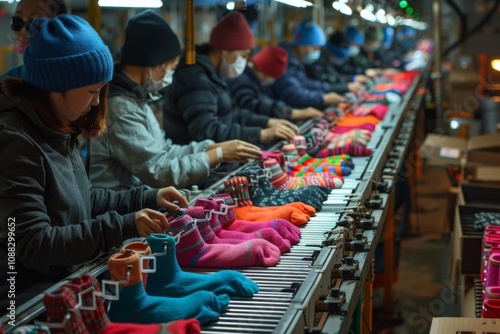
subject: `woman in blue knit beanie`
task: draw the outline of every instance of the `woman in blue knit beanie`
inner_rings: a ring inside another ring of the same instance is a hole
[[[187,205],[186,199],[173,187],[158,189],[140,187],[121,192],[92,188],[78,151],[77,138],[80,134],[91,139],[105,130],[107,106],[106,96],[113,71],[113,60],[109,50],[97,33],[83,18],[70,15],[61,15],[51,19],[34,19],[30,29],[30,44],[24,54],[25,72],[24,80],[15,78],[4,78],[0,100],[0,169],[0,256],[4,259],[10,258],[15,262],[16,280],[16,303],[21,303],[46,289],[101,253],[120,246],[124,240],[168,230],[168,224],[164,215],[157,210],[162,207],[173,211],[180,208],[171,201],[178,201],[183,206]],[[7,295],[7,284],[2,284],[0,290],[0,308],[6,311]],[[7,270],[3,270],[0,279],[4,283]]]

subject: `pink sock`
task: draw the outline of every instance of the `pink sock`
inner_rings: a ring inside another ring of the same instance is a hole
[[[280,252],[279,248],[267,241],[262,239],[256,239],[250,240],[237,244],[207,244],[203,239],[195,223],[192,228],[187,230],[182,231],[193,222],[192,218],[187,215],[184,215],[170,222],[170,230],[174,235],[181,233],[179,241],[176,246],[176,254],[180,267],[230,268],[252,266],[256,265],[261,266],[274,266],[280,261]]]
[[[378,104],[371,109],[370,114],[374,115],[376,117],[381,120],[384,119],[385,116],[389,109],[389,106],[382,104]]]
[[[300,229],[285,219],[278,218],[265,222],[257,222],[241,220],[236,220],[229,224],[223,226],[224,231],[225,230],[247,232],[252,232],[257,231],[263,228],[271,228],[275,230],[284,238],[288,240],[293,244],[297,243],[300,239],[301,233]]]
[[[344,126],[337,125],[330,130],[331,132],[339,134],[339,133],[343,133],[356,129],[366,130],[370,131],[374,131],[376,127],[376,125],[372,123],[367,123],[363,124],[354,126],[348,126],[342,125]]]
[[[291,245],[290,241],[281,237],[277,231],[271,228],[263,228],[257,231],[249,232],[233,231],[223,230],[221,225],[219,222],[217,214],[213,213],[211,219],[208,223],[208,227],[214,236],[211,240],[218,240],[215,242],[210,242],[206,240],[199,224],[200,233],[207,243],[216,243],[237,244],[247,240],[258,239],[263,239],[268,241],[279,248],[282,253],[290,251]],[[193,218],[205,218],[205,209],[199,205],[194,207],[185,209],[187,214]]]

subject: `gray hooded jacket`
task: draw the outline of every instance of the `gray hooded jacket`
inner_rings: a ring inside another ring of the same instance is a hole
[[[199,142],[192,142],[187,145],[174,145],[170,139],[165,139],[164,132],[157,120],[149,103],[161,97],[149,94],[143,86],[137,84],[125,75],[119,66],[115,66],[114,76],[110,86],[110,96],[108,100],[108,128],[104,135],[90,142],[90,180],[94,186],[113,189],[125,189],[143,184],[153,187],[175,186],[180,188],[194,184],[210,175],[209,157],[206,153],[206,147],[214,142],[210,140],[206,140]]]

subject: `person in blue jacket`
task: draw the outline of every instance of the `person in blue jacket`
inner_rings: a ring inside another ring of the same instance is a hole
[[[241,108],[248,109],[258,114],[267,115],[271,117],[280,118],[296,121],[302,121],[311,118],[324,115],[323,113],[315,108],[311,107],[300,109],[293,108],[286,105],[283,101],[273,99],[263,93],[264,87],[272,84],[275,80],[283,75],[286,69],[288,62],[288,53],[282,47],[276,46],[269,46],[252,56],[243,74],[233,79],[228,80],[228,84],[236,104]]]
[[[102,134],[106,128],[108,82],[112,79],[113,61],[110,51],[93,28],[81,17],[64,14],[53,18],[36,18],[33,23],[39,29],[30,31],[30,44],[24,54],[25,73],[23,79],[7,77],[2,82],[0,100],[0,167],[0,255],[3,260],[0,276],[0,304],[1,310],[9,302],[7,281],[7,256],[15,263],[16,279],[16,304],[20,305],[48,288],[98,256],[120,248],[124,240],[168,231],[168,221],[159,209],[180,210],[173,202],[178,201],[180,206],[187,206],[187,199],[173,187],[154,189],[144,186],[122,191],[115,191],[92,187],[78,150],[78,136],[90,139]]]
[[[342,32],[338,32],[331,35],[323,48],[322,46],[320,58],[314,63],[305,66],[309,77],[317,80],[329,82],[334,91],[341,94],[349,92],[356,92],[369,82],[369,78],[361,74],[355,74],[354,69],[351,69],[346,61],[351,56],[359,52],[359,46],[349,42]],[[345,45],[345,48],[337,47],[337,45]],[[348,68],[343,68],[339,65],[344,65]],[[345,39],[340,42],[339,39]]]
[[[163,124],[166,134],[175,144],[187,144],[193,141],[200,141],[208,139],[218,142],[237,139],[258,145],[275,141],[292,139],[299,131],[298,127],[289,121],[257,114],[249,110],[238,108],[234,103],[225,79],[234,78],[242,74],[246,66],[248,57],[255,45],[254,36],[244,16],[239,12],[233,11],[223,17],[211,31],[209,43],[197,46],[196,51],[196,64],[186,64],[186,56],[182,57],[173,77],[173,83],[166,88],[163,109]]]
[[[321,52],[320,48],[325,45],[325,36],[321,27],[309,19],[304,19],[293,31],[291,43],[283,43],[280,45],[288,51],[288,66],[285,74],[276,80],[273,84],[266,88],[265,92],[272,98],[281,100],[293,108],[300,108],[313,107],[318,109],[322,109],[332,104],[344,101],[344,97],[332,91],[332,88],[330,83],[309,78],[305,69],[304,65],[311,64],[318,60]]]
[[[17,3],[16,9],[12,17],[10,26],[14,36],[14,53],[23,54],[29,44],[29,29],[34,18],[41,17],[51,18],[61,14],[65,14],[67,10],[64,0],[22,0]],[[23,65],[21,65],[11,69],[0,76],[0,82],[5,76],[22,78],[24,71]]]

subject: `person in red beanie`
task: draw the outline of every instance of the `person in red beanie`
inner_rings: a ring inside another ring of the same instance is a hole
[[[196,64],[186,64],[184,55],[173,77],[173,83],[166,89],[163,110],[164,119],[163,123],[166,134],[174,143],[181,144],[209,139],[219,142],[235,139],[243,140],[257,145],[278,140],[289,140],[299,133],[298,127],[289,121],[256,114],[248,110],[238,108],[233,102],[226,80],[237,77],[242,74],[245,68],[251,51],[255,46],[254,37],[249,25],[245,18],[241,13],[234,11],[228,14],[212,29],[208,44],[198,45],[196,49]]]
[[[244,73],[236,78],[227,81],[232,95],[236,103],[239,107],[248,109],[258,114],[267,115],[271,117],[286,119],[294,121],[300,121],[323,115],[323,113],[317,109],[312,107],[301,109],[295,109],[287,105],[282,101],[273,99],[264,93],[264,87],[271,85],[274,81],[285,73],[288,62],[288,55],[286,50],[278,46],[268,46],[253,56],[245,69]]]

